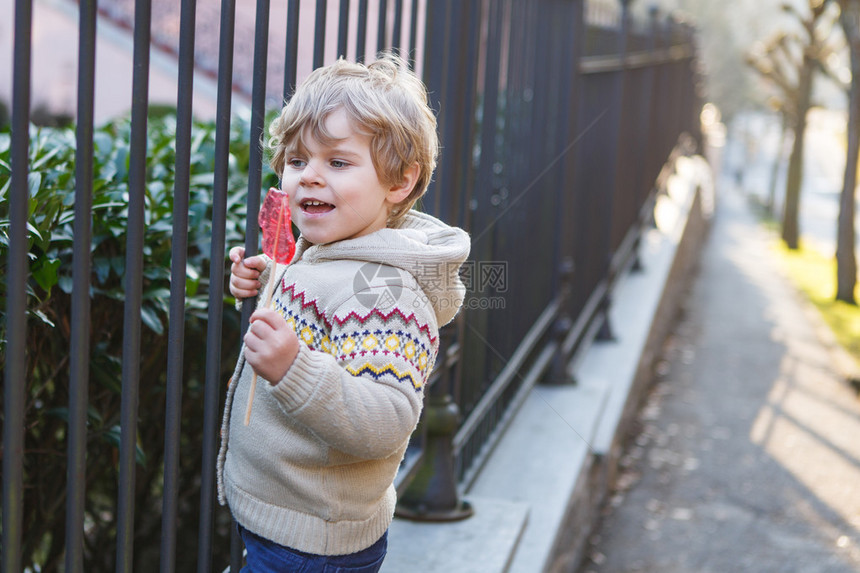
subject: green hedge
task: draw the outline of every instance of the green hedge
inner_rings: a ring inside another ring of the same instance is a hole
[[[64,550],[67,412],[69,385],[70,311],[75,175],[75,135],[72,129],[31,128],[29,225],[28,229],[30,277],[27,287],[27,387],[24,479],[25,489],[23,534],[25,565],[41,571],[54,571],[61,567]],[[92,229],[91,344],[88,422],[85,571],[108,571],[114,569],[124,299],[123,284],[128,211],[129,121],[120,119],[96,131]],[[142,347],[135,519],[135,571],[157,571],[161,525],[162,465],[170,275],[176,117],[172,114],[152,114],[149,120],[145,228]],[[185,356],[182,416],[179,521],[180,572],[195,569],[196,556],[203,390],[210,246],[215,132],[212,124],[195,122],[192,139]],[[250,145],[248,122],[237,117],[232,128],[229,166],[227,246],[243,243]],[[4,286],[0,295],[0,369],[5,366],[5,341],[16,333],[6,332],[6,270],[9,216],[10,140],[8,131],[0,131],[0,272]],[[222,347],[222,380],[226,380],[238,350],[238,314],[229,309],[225,314]],[[222,511],[215,532],[224,538],[217,563],[227,561],[229,517]],[[278,182],[269,170],[264,172],[263,189]]]

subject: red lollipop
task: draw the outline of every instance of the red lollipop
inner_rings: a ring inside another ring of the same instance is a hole
[[[273,260],[273,266],[267,286],[265,307],[270,306],[273,293],[273,287],[277,277],[279,264],[288,264],[294,255],[296,247],[291,228],[291,216],[288,193],[275,188],[270,188],[259,211],[258,222],[262,230],[262,248],[264,253]],[[254,371],[246,410],[245,425],[249,424],[251,411],[257,379],[257,375]]]
[[[295,243],[291,228],[289,198],[287,193],[275,188],[271,188],[267,194],[259,213],[258,222],[262,230],[262,251],[277,264],[288,264],[295,253]]]

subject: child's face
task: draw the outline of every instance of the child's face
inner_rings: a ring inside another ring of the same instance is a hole
[[[387,186],[380,182],[371,157],[370,149],[371,137],[355,130],[346,112],[339,108],[325,119],[325,128],[335,138],[331,146],[320,142],[307,130],[303,137],[306,149],[288,149],[282,179],[282,188],[289,194],[292,219],[306,239],[315,244],[324,244],[365,235],[385,228],[391,208],[405,198],[409,191],[402,193],[401,186]]]

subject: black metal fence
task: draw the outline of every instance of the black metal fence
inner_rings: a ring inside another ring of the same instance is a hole
[[[694,39],[691,29],[653,14],[650,22],[633,22],[627,1],[589,5],[583,0],[339,0],[338,34],[326,37],[327,1],[316,0],[312,65],[326,64],[326,47],[361,58],[382,48],[403,47],[417,60],[438,114],[444,152],[422,208],[470,231],[474,250],[463,272],[469,292],[461,317],[445,330],[427,408],[459,406],[460,427],[417,434],[398,481],[399,489],[422,507],[457,504],[457,493],[408,489],[415,474],[448,472],[465,489],[526,393],[537,381],[571,382],[568,365],[593,337],[610,332],[605,316],[616,276],[635,261],[636,245],[648,221],[658,175],[684,132],[698,137],[698,100],[695,92]],[[196,1],[181,0],[169,341],[165,393],[160,570],[175,571],[177,558],[177,516],[180,491],[199,489],[197,570],[203,572],[223,569],[224,541],[215,531],[215,463],[223,374],[221,345],[224,314],[224,259],[233,84],[235,0],[222,0],[212,212],[207,345],[205,360],[205,390],[199,483],[179,484],[184,331]],[[11,161],[6,232],[6,333],[4,367],[2,571],[21,572],[35,557],[22,552],[24,497],[40,495],[26,488],[24,445],[32,403],[27,375],[28,232],[31,0],[15,1]],[[97,1],[80,0],[77,136],[75,167],[74,278],[70,308],[66,507],[55,512],[65,523],[65,571],[85,570],[87,416],[91,359],[90,321],[93,119]],[[151,0],[136,0],[134,16],[134,72],[128,178],[128,238],[125,255],[121,430],[117,471],[115,571],[136,569],[135,511],[158,511],[134,506],[140,379],[144,227]],[[250,141],[259,141],[264,128],[270,1],[257,0]],[[285,33],[284,95],[296,82],[300,12],[312,3],[288,0]],[[259,146],[252,145],[248,181],[246,250],[257,251],[256,214],[259,207],[263,158]],[[238,571],[242,553],[233,535],[231,565]],[[423,455],[433,439],[442,443],[432,456]],[[375,40],[368,37],[369,15],[375,15]]]

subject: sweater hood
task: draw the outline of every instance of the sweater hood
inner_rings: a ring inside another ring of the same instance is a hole
[[[309,263],[333,260],[353,260],[388,265],[401,269],[414,277],[433,308],[440,326],[449,323],[456,315],[464,299],[466,290],[459,276],[459,269],[470,253],[470,239],[467,233],[461,229],[449,226],[434,217],[412,209],[395,227],[386,228],[364,236],[322,245],[314,245],[300,236],[293,262],[301,259]]]

